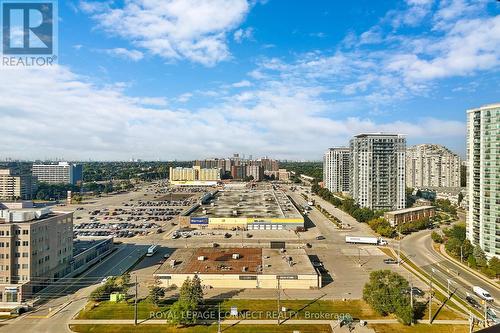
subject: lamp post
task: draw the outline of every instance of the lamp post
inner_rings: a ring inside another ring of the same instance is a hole
[[[429,295],[430,293],[429,300],[429,324],[432,324],[432,283],[433,275],[435,271],[434,268],[431,268],[431,273],[429,283],[429,288],[430,290]]]

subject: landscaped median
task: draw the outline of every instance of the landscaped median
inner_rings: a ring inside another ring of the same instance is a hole
[[[231,299],[220,301],[220,308],[222,323],[225,332],[251,333],[256,332],[262,333],[269,332],[292,332],[296,330],[302,333],[316,333],[331,332],[331,325],[337,325],[340,319],[349,318],[365,320],[378,332],[380,327],[381,332],[392,332],[409,327],[399,324],[394,316],[379,316],[364,300],[282,300],[279,305],[287,310],[281,317],[281,325],[277,326],[277,300],[253,300]],[[90,302],[85,307],[71,323],[71,329],[76,332],[83,333],[91,332],[96,333],[123,333],[127,332],[148,333],[157,332],[161,324],[161,332],[190,333],[216,333],[219,307],[219,300],[206,300],[204,305],[199,310],[197,324],[185,327],[168,324],[168,313],[173,301],[164,301],[157,306],[146,300],[138,302],[138,326],[133,326],[134,310],[134,305],[124,302],[114,303],[106,301],[98,303]],[[464,323],[456,313],[444,308],[440,313],[438,319],[457,320],[454,325],[431,325],[415,324],[414,328],[423,328],[429,326],[425,331],[426,333],[443,332],[465,332]],[[231,310],[237,310],[238,316],[231,316]],[[453,331],[450,327],[456,327]],[[388,327],[394,328],[389,331]]]
[[[440,307],[438,313],[434,312],[436,311],[433,304],[433,313],[435,313],[433,320],[438,318],[441,312],[448,307],[463,314],[465,316],[468,312],[463,309],[465,308],[469,310],[476,316],[482,316],[477,310],[471,308],[466,302],[452,294],[451,300],[456,304],[446,304],[449,298],[443,293],[446,287],[442,286],[439,282],[434,279],[433,281],[434,289],[434,294],[433,298],[437,300],[442,304],[447,305],[444,307]],[[422,279],[430,280],[430,276],[425,272],[417,266],[407,257],[401,253],[401,258],[403,266],[407,266],[410,271],[413,270],[417,276],[418,276]],[[387,248],[380,249],[386,254],[393,258],[396,258],[396,256],[391,249]],[[456,303],[460,304],[461,306],[457,305]]]
[[[317,320],[335,320],[340,317],[349,316],[353,318],[365,320],[372,319],[384,319],[393,317],[380,317],[367,303],[362,300],[281,300],[280,306],[286,308],[285,317],[292,319]],[[277,300],[252,300],[232,299],[220,301],[220,310],[223,317],[229,319],[254,320],[268,320],[277,319]],[[98,303],[90,301],[75,319],[93,319],[97,320],[104,319],[134,319],[134,305],[123,302],[116,303],[105,301]],[[154,319],[168,319],[169,309],[174,301],[164,301],[158,306],[146,300],[138,302],[138,316],[139,320]],[[204,306],[199,309],[200,320],[216,320],[218,315],[218,302],[213,300],[206,300]],[[238,316],[230,316],[231,308],[237,308]]]
[[[124,325],[71,325],[69,328],[75,332],[82,333],[156,333],[160,332],[165,333],[214,333],[218,332],[218,325],[214,324],[210,325],[202,325],[180,328],[175,326],[165,325],[160,329],[154,325],[142,325],[138,326]],[[225,333],[287,333],[297,331],[304,333],[328,333],[332,332],[330,325],[283,325],[279,326],[275,325],[246,325],[243,324],[231,326],[223,325],[220,329]]]

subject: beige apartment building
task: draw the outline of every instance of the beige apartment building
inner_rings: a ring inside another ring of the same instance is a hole
[[[199,166],[195,166],[191,168],[184,168],[180,167],[174,168],[170,167],[170,174],[169,179],[171,184],[178,185],[214,185],[221,180],[221,169],[217,168],[203,169]]]
[[[6,304],[19,303],[27,299],[53,281],[70,273],[71,269],[70,261],[73,257],[73,213],[52,212],[49,208],[9,209],[0,210],[0,304]]]
[[[27,200],[32,198],[32,179],[31,175],[18,173],[10,169],[0,169],[0,200],[6,200],[10,201],[15,200]]]
[[[461,160],[459,156],[443,146],[434,144],[420,144],[408,148],[406,154],[406,186],[414,188],[430,187],[443,188],[441,187],[453,188],[460,187],[460,170]]]

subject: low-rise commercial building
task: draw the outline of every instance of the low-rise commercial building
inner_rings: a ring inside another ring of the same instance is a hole
[[[279,288],[284,289],[316,289],[322,286],[321,276],[312,265],[306,252],[302,249],[289,249],[285,251],[278,249],[244,248],[199,248],[195,249],[178,249],[171,256],[155,273],[154,277],[160,282],[160,286],[165,287],[176,286],[180,287],[187,278],[191,279],[196,275],[201,279],[202,285],[214,288],[252,288],[275,289]]]
[[[424,218],[430,218],[435,216],[435,206],[419,206],[417,207],[407,208],[405,209],[394,211],[384,213],[384,217],[393,227],[402,224]]]
[[[227,190],[215,192],[210,196],[205,198],[204,202],[197,207],[189,216],[180,217],[180,224],[182,227],[219,229],[231,229],[236,228],[242,230],[280,230],[284,229],[293,230],[304,227],[304,218],[299,212],[287,196],[281,191],[269,189],[265,190],[243,189],[238,189],[234,190]]]
[[[26,208],[14,209],[10,208],[0,210],[0,307],[7,308],[16,306],[29,299],[33,299],[36,293],[41,292],[45,295],[50,295],[52,289],[57,289],[61,287],[52,285],[59,279],[65,277],[72,277],[82,272],[108,254],[113,250],[113,238],[91,241],[77,241],[73,244],[73,212],[58,212],[52,211],[48,208]]]
[[[49,283],[70,273],[70,262],[73,256],[73,213],[53,212],[47,208],[41,209],[24,209],[14,210],[8,209],[0,211],[0,302],[16,303],[26,298],[25,295],[31,295],[44,287],[44,283]]]

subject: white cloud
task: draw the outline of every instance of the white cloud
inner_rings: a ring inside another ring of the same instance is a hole
[[[246,16],[250,8],[247,0],[126,0],[121,8],[113,5],[86,1],[82,1],[81,8],[90,15],[97,22],[98,27],[111,34],[130,41],[137,47],[143,48],[154,54],[169,60],[187,59],[208,66],[212,66],[221,61],[229,58],[230,54],[227,45],[226,34],[239,26]]]
[[[102,50],[106,53],[110,55],[122,58],[129,60],[136,61],[143,59],[144,55],[141,51],[135,50],[131,50],[123,48],[112,48],[114,49],[110,49]]]
[[[234,32],[233,36],[234,40],[238,43],[240,43],[245,40],[252,39],[254,30],[252,27],[249,27],[245,29],[239,29]]]
[[[237,88],[249,87],[253,85],[252,84],[250,81],[246,80],[243,80],[232,84],[231,86]]]
[[[189,101],[192,98],[193,94],[191,93],[183,93],[185,94],[180,95],[176,100],[181,103],[185,103]]]
[[[398,131],[408,134],[411,139],[452,139],[462,138],[465,132],[464,123],[435,119],[418,119],[412,122],[396,122],[382,123],[366,118],[338,118],[330,111],[336,104],[320,98],[324,89],[273,81],[264,86],[229,96],[213,107],[196,110],[177,110],[166,107],[166,100],[158,97],[130,97],[125,94],[122,85],[99,86],[63,67],[55,67],[50,69],[7,69],[2,71],[0,82],[3,88],[0,92],[0,122],[3,127],[0,143],[2,157],[33,158],[43,158],[47,156],[58,156],[70,159],[117,159],[128,160],[132,155],[146,159],[192,159],[202,157],[208,154],[224,156],[234,151],[242,151],[288,159],[319,158],[323,150],[333,144],[345,144],[351,135],[367,131]],[[42,95],[32,87],[45,87]]]

